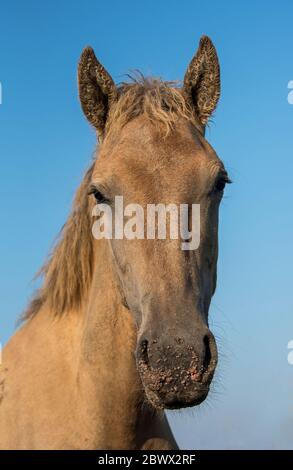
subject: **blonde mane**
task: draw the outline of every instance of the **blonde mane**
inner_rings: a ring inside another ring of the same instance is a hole
[[[90,287],[93,273],[93,247],[91,205],[88,194],[94,163],[94,161],[84,177],[75,197],[71,213],[62,229],[55,247],[49,258],[37,275],[43,277],[43,284],[33,298],[23,316],[25,320],[35,315],[45,303],[57,315],[80,307],[85,299]],[[181,89],[177,88],[175,82],[164,82],[160,80],[142,77],[129,83],[123,83],[118,88],[119,99],[111,108],[106,126],[106,135],[118,131],[129,122],[140,115],[144,116],[153,123],[161,123],[166,135],[173,129],[178,118],[184,118],[196,126],[199,125],[192,109],[188,104],[183,95]]]
[[[118,88],[118,102],[113,105],[108,118],[106,126],[106,134],[118,131],[133,119],[143,114],[150,121],[155,124],[161,123],[165,129],[166,136],[174,127],[179,117],[191,121],[194,125],[199,126],[199,122],[196,118],[193,108],[185,98],[181,89],[177,87],[178,82],[164,82],[159,79],[147,78],[141,76],[137,79],[131,77],[132,83],[122,83]]]

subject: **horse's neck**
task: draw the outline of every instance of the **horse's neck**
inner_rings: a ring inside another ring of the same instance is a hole
[[[1,380],[6,380],[10,393],[0,395],[2,399],[0,410],[0,448],[55,448],[59,449],[68,448],[91,449],[97,448],[126,449],[141,448],[176,448],[176,444],[163,416],[146,407],[142,408],[143,392],[135,363],[134,352],[136,345],[136,329],[130,312],[122,306],[120,295],[116,286],[108,247],[105,242],[101,242],[95,262],[94,275],[89,295],[81,311],[72,312],[52,319],[52,314],[46,306],[16,333],[4,350],[5,371],[0,369],[0,373],[6,374]],[[9,422],[22,422],[21,430],[5,426]]]
[[[98,252],[95,257],[95,265],[93,281],[84,314],[85,319],[81,343],[80,358],[78,372],[78,381],[80,386],[81,398],[86,406],[81,408],[86,415],[87,427],[92,433],[96,434],[95,439],[99,446],[103,445],[107,447],[111,441],[111,447],[126,448],[135,445],[138,416],[143,395],[135,363],[134,352],[136,341],[136,332],[131,313],[122,306],[121,299],[117,288],[108,246],[106,242],[99,242]]]

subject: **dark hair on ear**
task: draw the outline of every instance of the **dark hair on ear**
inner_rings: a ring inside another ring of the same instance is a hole
[[[185,96],[194,107],[197,115],[201,123],[205,125],[215,109],[220,96],[220,67],[215,47],[209,37],[203,36],[200,40],[199,47],[197,52],[191,61],[186,72],[184,79],[184,84],[183,88]]]

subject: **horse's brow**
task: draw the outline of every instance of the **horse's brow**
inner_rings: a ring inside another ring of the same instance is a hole
[[[212,176],[217,176],[219,175],[228,176],[228,174],[225,168],[223,163],[219,160],[215,161],[213,161],[209,162],[210,172]]]
[[[109,189],[107,184],[104,180],[95,178],[90,181],[89,190],[90,191],[94,189],[102,190],[106,191]]]

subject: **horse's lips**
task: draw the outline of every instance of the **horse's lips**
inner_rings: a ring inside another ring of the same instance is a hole
[[[210,381],[204,383],[200,382],[196,382],[195,383],[191,375],[188,382],[184,381],[176,382],[176,378],[171,375],[162,378],[162,372],[159,376],[157,370],[153,370],[143,363],[139,369],[143,386],[148,400],[154,407],[162,409],[177,409],[195,406],[204,401],[208,394]]]
[[[146,396],[148,400],[155,408],[164,409],[168,409],[172,410],[179,409],[196,406],[203,402],[206,398],[208,394],[209,390],[209,386],[202,386],[191,391],[183,393],[178,393],[170,391],[163,396],[156,392],[154,392],[150,387],[145,387]]]
[[[172,396],[168,396],[168,398],[164,403],[164,405],[163,405],[165,409],[178,409],[195,406],[200,404],[201,403],[205,400],[207,396],[209,391],[209,388],[210,387],[206,386],[202,388],[197,390],[196,389],[196,393],[192,393],[187,396],[181,398],[176,395]]]

